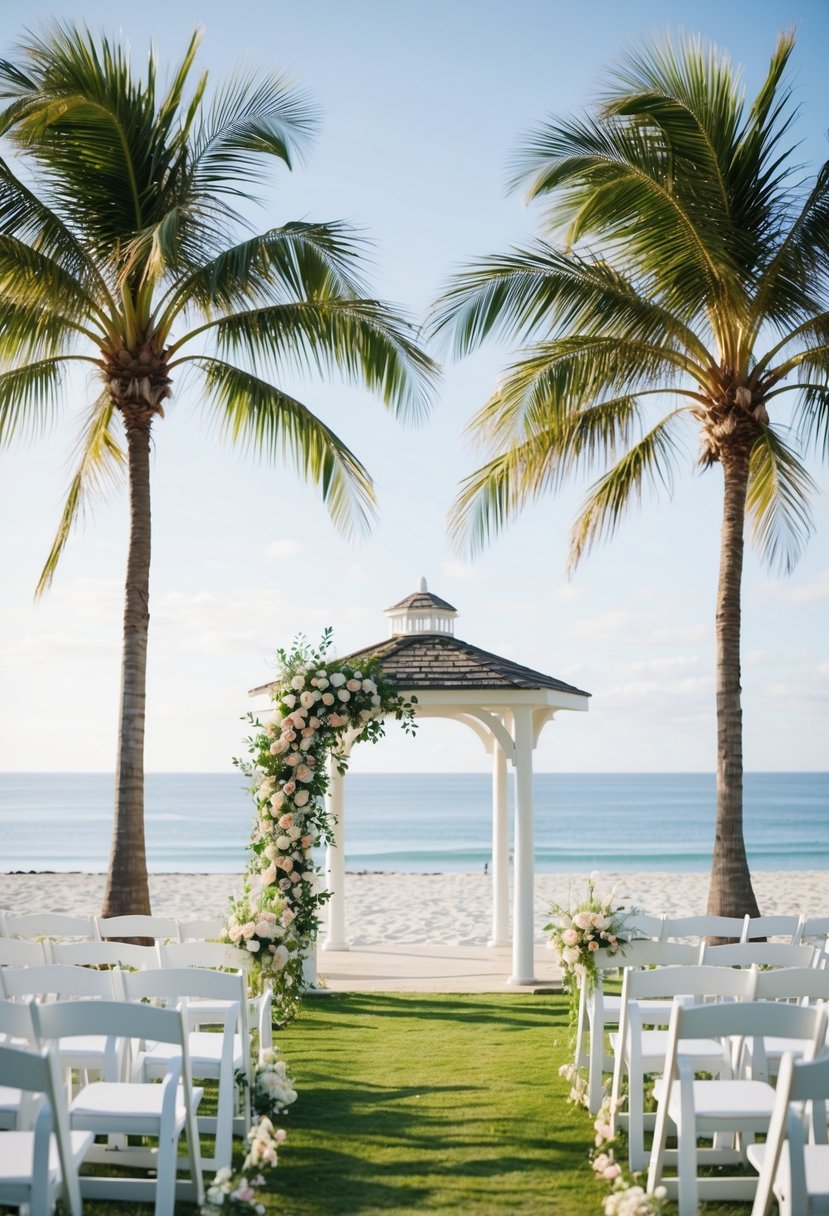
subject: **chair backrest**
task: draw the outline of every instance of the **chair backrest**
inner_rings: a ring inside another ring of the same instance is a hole
[[[695,965],[699,959],[700,947],[695,943],[659,941],[648,939],[640,939],[630,942],[616,953],[616,967],[677,966]],[[597,960],[605,952],[599,951],[596,956]]]
[[[754,999],[763,999],[795,1001],[829,1000],[829,971],[812,967],[783,967],[758,972]]]
[[[663,936],[666,940],[687,938],[702,939],[710,937],[732,938],[736,941],[741,940],[749,917],[729,917],[704,914],[693,916],[666,918]]]
[[[664,927],[667,919],[665,915],[654,915],[644,912],[633,912],[624,918],[624,931],[661,941],[664,934]]]
[[[235,946],[220,942],[198,941],[160,943],[159,948],[161,964],[164,968],[195,967],[240,970],[248,973],[252,966],[252,959],[249,953]]]
[[[797,944],[801,939],[804,920],[803,916],[792,914],[783,915],[766,915],[748,918],[742,939],[744,941],[751,941],[758,938],[784,937],[788,942]]]
[[[159,939],[163,940],[170,939],[177,940],[179,934],[177,918],[151,915],[136,914],[99,918],[98,923],[101,939],[135,937]]]
[[[32,937],[76,937],[97,940],[98,934],[96,918],[92,916],[71,915],[62,913],[32,913],[17,915],[6,914],[6,931],[9,936]]]
[[[800,1214],[814,1211],[809,1195],[804,1152],[807,1136],[804,1120],[808,1107],[792,1107],[792,1103],[811,1103],[812,1136],[817,1143],[826,1145],[826,1105],[829,1098],[829,1055],[813,1061],[795,1060],[790,1053],[785,1053],[781,1061],[775,1093],[775,1101],[769,1127],[751,1216],[767,1216],[771,1208],[775,1183],[784,1142],[789,1139],[788,1200],[787,1211]]]
[[[4,1084],[27,1093],[44,1094],[46,1101],[36,1115],[33,1151],[31,1161],[31,1190],[28,1198],[32,1213],[49,1211],[49,1164],[51,1133],[54,1133],[61,1169],[61,1184],[63,1193],[73,1216],[80,1216],[82,1208],[78,1175],[74,1166],[66,1096],[56,1055],[49,1049],[35,1049],[0,1043],[0,1071]]]
[[[673,966],[642,970],[625,968],[623,985],[623,1001],[650,998],[674,997],[679,995],[692,997],[698,1003],[709,997],[729,997],[745,1000],[754,999],[757,971],[707,966],[693,965],[689,966]]]
[[[48,997],[54,999],[93,997],[110,1000],[119,1000],[122,996],[120,979],[121,973],[116,970],[101,971],[82,966],[58,964],[46,965],[9,970],[4,979],[4,989],[8,998],[33,997]]]
[[[758,1038],[774,1036],[806,1040],[810,1043],[804,1058],[812,1058],[822,1045],[826,1030],[826,1008],[821,1004],[810,1006],[794,1005],[773,1001],[744,1001],[740,1002],[714,1002],[706,1004],[686,1005],[676,1003],[672,1014],[669,1053],[672,1049],[672,1041],[687,1038],[716,1038],[726,1036],[738,1036],[742,1038]]]
[[[0,967],[17,967],[43,964],[48,961],[44,943],[37,941],[22,940],[11,938],[0,938]]]
[[[815,949],[812,945],[774,942],[744,942],[715,946],[704,943],[700,961],[707,965],[741,966],[810,967],[814,963]]]
[[[41,1043],[81,1035],[98,1035],[153,1040],[173,1044],[186,1051],[187,1047],[187,1036],[181,1011],[122,1001],[91,1000],[73,1000],[30,1005],[36,1034]]]
[[[803,940],[813,940],[826,945],[826,940],[829,935],[829,914],[804,918],[801,936]]]
[[[168,1003],[174,1003],[182,998],[195,997],[226,1001],[238,1001],[246,1005],[246,995],[245,978],[241,972],[234,972],[185,967],[181,968],[163,968],[153,971],[123,973],[122,978],[125,1000],[138,1001],[145,999],[161,999]]]
[[[29,1004],[16,1003],[8,1000],[0,1000],[0,1041],[11,1039],[25,1040],[33,1045],[35,1041],[31,1012]]]
[[[80,966],[118,966],[123,968],[130,967],[141,969],[159,967],[159,954],[156,946],[143,946],[130,943],[107,941],[87,942],[55,943],[52,949],[55,962]]]
[[[220,938],[224,928],[224,921],[220,918],[197,918],[193,919],[178,919],[178,940],[182,941],[193,940],[211,940]]]

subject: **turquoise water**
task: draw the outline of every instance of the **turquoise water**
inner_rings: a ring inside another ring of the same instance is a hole
[[[555,774],[535,775],[536,865],[539,872],[663,870],[708,870],[714,818],[714,777],[707,774]],[[353,774],[346,781],[346,858],[348,869],[429,872],[475,871],[491,860],[490,778],[484,774],[417,774]],[[0,774],[0,870],[106,870],[112,825],[112,775],[103,774]],[[155,872],[232,872],[243,868],[253,806],[237,774],[148,774],[146,781],[146,824],[148,865]],[[750,864],[756,870],[829,869],[829,773],[755,773],[746,775],[744,820]]]

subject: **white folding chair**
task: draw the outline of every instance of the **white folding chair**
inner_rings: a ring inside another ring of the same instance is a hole
[[[58,1064],[52,1052],[0,1043],[0,1079],[21,1091],[45,1097],[37,1110],[32,1129],[19,1129],[0,1133],[0,1204],[28,1208],[30,1216],[46,1216],[54,1210],[58,1195],[62,1196],[73,1216],[81,1216],[82,1208],[78,1169],[94,1138],[91,1132],[71,1132]]]
[[[615,953],[604,950],[597,951],[595,957],[597,973],[594,988],[589,992],[584,984],[580,986],[575,1059],[576,1068],[588,1067],[587,1091],[588,1105],[591,1112],[596,1113],[601,1106],[602,1098],[603,1074],[613,1072],[613,1061],[605,1046],[605,1033],[608,1027],[618,1025],[622,997],[604,994],[604,975],[625,967],[640,967],[654,965],[692,965],[698,961],[699,947],[686,943],[671,943],[648,940],[634,940]],[[670,1004],[662,1002],[659,1008],[665,1012],[666,1021],[670,1011]]]
[[[826,967],[829,962],[829,916],[822,916],[808,917],[804,921],[801,933],[801,940],[816,946],[816,966]]]
[[[98,926],[101,939],[124,938],[151,938],[157,940],[178,940],[178,920],[173,917],[164,917],[153,915],[133,914],[98,918]]]
[[[179,918],[177,939],[181,941],[196,940],[216,940],[220,938],[224,929],[224,921],[220,918],[205,918],[183,919]]]
[[[705,1005],[684,1006],[677,1001],[672,1015],[663,1077],[656,1082],[657,1111],[647,1186],[650,1193],[663,1184],[671,1197],[678,1198],[680,1216],[696,1216],[700,1200],[752,1201],[756,1188],[756,1177],[723,1174],[699,1177],[698,1166],[745,1164],[747,1143],[768,1130],[774,1103],[774,1089],[766,1080],[744,1078],[696,1080],[690,1059],[681,1053],[684,1040],[725,1037],[735,1038],[731,1059],[739,1058],[741,1042],[747,1038],[755,1039],[754,1060],[761,1054],[760,1038],[771,1035],[810,1039],[812,1056],[826,1034],[826,1012],[822,1006],[800,1007],[772,1001],[718,1002]],[[669,1122],[676,1130],[677,1150],[669,1152],[666,1146]],[[669,1160],[676,1161],[677,1177],[665,1178],[663,1169]],[[698,1148],[699,1137],[714,1138],[713,1148]]]
[[[665,914],[655,915],[644,912],[632,912],[625,918],[624,927],[626,934],[633,934],[639,937],[657,940],[663,940],[665,926],[667,919]]]
[[[98,940],[97,920],[93,915],[75,915],[48,912],[13,915],[6,913],[6,935],[27,938],[80,938]]]
[[[93,998],[111,1001],[123,999],[121,974],[118,970],[100,971],[85,967],[59,964],[49,964],[37,967],[29,967],[10,971],[3,982],[7,997],[17,1000],[63,1000],[71,998]],[[82,1074],[82,1081],[88,1081],[88,1073],[99,1073],[112,1081],[119,1076],[123,1059],[123,1046],[107,1035],[82,1034],[76,1037],[59,1040],[58,1049],[63,1069],[76,1069]]]
[[[709,999],[751,1000],[754,993],[757,972],[703,966],[673,966],[644,970],[628,969],[624,971],[619,1032],[609,1036],[615,1057],[611,1108],[611,1127],[614,1134],[618,1125],[627,1128],[629,1168],[635,1173],[648,1165],[643,1136],[647,1126],[653,1126],[653,1117],[644,1114],[645,1077],[663,1071],[668,1043],[668,1030],[655,1028],[668,1026],[675,996],[684,996],[696,1003]],[[685,1040],[680,1049],[683,1057],[687,1056],[695,1069],[723,1076],[730,1076],[731,1063],[719,1038]],[[619,1111],[625,1077],[627,1081],[626,1114]],[[667,1002],[660,1011],[660,1001]]]
[[[216,1080],[218,1084],[216,1116],[198,1116],[198,1126],[201,1133],[215,1137],[214,1156],[203,1158],[203,1169],[217,1170],[231,1166],[233,1133],[245,1138],[250,1128],[250,1097],[253,1080],[247,1013],[247,995],[243,974],[188,968],[127,973],[122,976],[126,999],[133,1001],[151,999],[169,1004],[181,1002],[183,1015],[188,1022],[191,998],[220,1001],[221,1032],[189,1031],[189,1049],[192,1077],[197,1080]],[[172,1044],[146,1044],[139,1061],[145,1080],[155,1079],[163,1075],[176,1049]],[[241,1087],[237,1087],[237,1073],[245,1078]]]
[[[243,975],[248,976],[252,967],[251,955],[246,951],[227,943],[199,940],[159,944],[159,955],[162,967],[177,968],[187,967],[241,971]],[[268,990],[258,995],[249,995],[248,1022],[258,1030],[259,1054],[272,1047],[272,992]],[[221,1005],[209,1000],[192,1001],[189,1007],[192,1020],[200,1014],[202,1026],[211,1024],[211,1014],[221,1013]]]
[[[751,966],[794,967],[805,968],[813,965],[815,954],[814,946],[806,944],[796,944],[776,942],[758,942],[754,941],[720,945],[712,945],[705,943],[702,948],[701,961],[704,965],[721,966]]]
[[[43,942],[17,939],[4,937],[0,939],[0,968],[13,967],[21,967],[44,964],[49,961]]]
[[[827,1142],[827,1101],[829,1097],[829,1055],[814,1061],[797,1061],[787,1053],[781,1062],[774,1107],[765,1144],[748,1146],[748,1160],[760,1172],[751,1216],[768,1216],[773,1198],[777,1198],[780,1216],[825,1216],[829,1211],[829,1146]]]
[[[0,1044],[28,1047],[36,1045],[30,1010],[28,1005],[15,1004],[5,999],[0,1001]],[[21,1090],[6,1084],[0,1080],[0,1129],[12,1129],[18,1126],[18,1119],[25,1102],[25,1098]]]
[[[732,939],[736,942],[741,940],[747,925],[749,917],[734,917],[704,914],[682,917],[667,917],[663,933],[663,940],[684,939],[699,941],[709,938],[717,938]]]
[[[798,1004],[806,1004],[818,1001],[829,1002],[829,971],[817,968],[784,967],[758,972],[754,996],[755,1000],[775,1000]],[[789,1053],[799,1060],[808,1048],[808,1043],[801,1040],[768,1035],[763,1041],[764,1064],[769,1074],[776,1074],[784,1054]]]
[[[802,916],[794,914],[783,914],[779,915],[765,915],[747,918],[744,934],[741,940],[750,941],[760,938],[782,937],[790,944],[798,944],[801,940],[804,921]]]
[[[52,950],[54,963],[78,966],[133,968],[140,970],[156,968],[161,964],[157,946],[147,946],[117,941],[91,941],[87,942],[55,943]]]
[[[87,1155],[87,1160],[153,1168],[156,1178],[91,1177],[83,1175],[80,1192],[87,1198],[154,1201],[155,1216],[172,1216],[177,1198],[201,1205],[205,1201],[196,1111],[204,1090],[192,1088],[187,1028],[181,1011],[125,1002],[75,1001],[32,1005],[32,1015],[37,1036],[48,1044],[83,1033],[106,1034],[132,1040],[168,1043],[177,1048],[161,1084],[134,1082],[95,1082],[82,1089],[70,1102],[69,1119],[71,1128],[106,1135],[115,1134],[157,1138],[158,1149],[120,1148],[116,1153],[96,1144]],[[183,1131],[185,1135],[189,1178],[178,1179],[178,1145]]]

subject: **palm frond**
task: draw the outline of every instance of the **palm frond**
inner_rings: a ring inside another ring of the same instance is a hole
[[[429,404],[436,373],[435,365],[414,340],[414,330],[405,319],[380,301],[363,299],[319,299],[251,310],[230,315],[193,330],[186,339],[170,347],[172,353],[199,333],[209,333],[216,341],[220,354],[245,354],[254,365],[295,368],[301,372],[326,372],[335,369],[352,383],[361,384],[378,393],[384,402],[400,417],[416,421],[423,416]]]
[[[33,309],[38,309],[47,314],[73,318],[72,324],[80,328],[83,321],[100,316],[100,309],[95,299],[81,282],[52,258],[13,236],[0,234],[0,293],[5,301]],[[100,335],[92,333],[93,340]]]
[[[333,521],[346,537],[367,530],[375,502],[374,490],[369,474],[347,446],[302,403],[251,373],[230,364],[209,357],[195,357],[191,362],[203,372],[214,413],[226,437],[270,461],[287,460],[303,478],[318,487]]]
[[[291,167],[293,158],[310,139],[319,124],[316,113],[304,94],[292,86],[281,76],[274,75],[262,80],[242,76],[231,81],[220,91],[194,138],[191,172],[195,189],[200,192],[216,192],[248,197],[248,183],[262,176],[263,155],[275,157]]]
[[[829,459],[829,368],[821,383],[801,385],[796,418],[796,432],[801,443],[806,450],[811,450],[824,459]]]
[[[711,356],[697,333],[653,296],[641,291],[625,273],[599,256],[560,252],[542,241],[530,246],[480,260],[455,276],[433,307],[430,328],[433,333],[452,330],[455,355],[468,354],[490,335],[521,335],[523,340],[565,331],[613,335],[623,339],[665,344],[674,349],[684,348],[701,369],[710,365]]]
[[[814,528],[808,502],[817,490],[816,484],[791,449],[771,427],[766,427],[752,449],[746,509],[753,542],[769,566],[788,573],[794,568]]]
[[[108,394],[102,394],[90,411],[78,443],[79,462],[70,483],[65,504],[53,543],[37,585],[35,595],[41,596],[52,583],[57,567],[72,530],[83,510],[90,495],[118,483],[125,468],[125,456],[111,429],[115,409]]]
[[[180,307],[194,306],[209,317],[217,312],[230,312],[244,305],[261,305],[332,296],[356,296],[366,290],[356,266],[361,245],[346,224],[334,223],[292,223],[273,229],[232,246],[176,282],[165,305],[166,316],[173,317]]]
[[[632,501],[641,502],[644,490],[650,487],[655,493],[661,489],[671,494],[673,487],[673,467],[680,450],[673,432],[678,415],[672,414],[661,420],[637,443],[631,446],[618,462],[592,487],[571,532],[569,562],[570,571],[575,569],[582,557],[599,541],[611,538]]]
[[[7,445],[21,433],[35,435],[43,432],[51,420],[63,381],[64,366],[67,361],[65,357],[50,357],[0,373],[0,447]]]

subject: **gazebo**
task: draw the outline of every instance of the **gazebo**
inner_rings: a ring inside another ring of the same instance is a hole
[[[383,670],[404,696],[417,695],[416,718],[437,717],[454,719],[472,729],[492,758],[492,914],[490,947],[510,945],[509,908],[509,842],[507,765],[514,769],[514,868],[512,970],[507,982],[514,985],[534,984],[534,898],[533,753],[543,727],[561,710],[586,712],[590,693],[462,641],[453,634],[457,609],[429,591],[423,578],[417,591],[386,610],[390,628],[389,638],[342,657],[351,663],[378,657]],[[331,763],[329,809],[335,824],[334,841],[327,849],[325,871],[327,888],[331,893],[324,950],[347,950],[345,891],[345,780]],[[260,710],[270,703],[271,684],[250,690]]]

